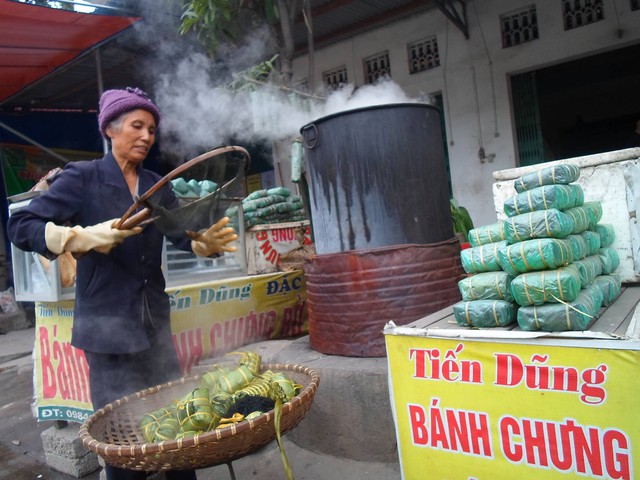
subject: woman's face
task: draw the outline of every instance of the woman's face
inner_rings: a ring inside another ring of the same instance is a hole
[[[156,128],[155,120],[152,114],[146,110],[142,109],[138,109],[124,114],[121,120],[118,119],[107,127],[106,131],[107,135],[111,140],[113,156],[120,161],[130,162],[138,164],[142,162],[155,142]]]

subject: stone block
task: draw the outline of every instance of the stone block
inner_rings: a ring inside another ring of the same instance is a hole
[[[76,423],[69,423],[63,428],[57,428],[53,426],[45,430],[41,434],[46,463],[52,469],[77,478],[81,478],[95,471],[100,467],[97,454],[84,447],[79,436],[79,431],[80,425]]]
[[[48,466],[52,469],[66,474],[76,478],[81,478],[95,471],[99,468],[98,458],[96,454],[91,451],[83,456],[75,458],[71,458],[51,453],[45,452],[45,458]]]
[[[90,451],[83,446],[79,434],[80,425],[76,423],[70,423],[64,428],[57,428],[53,426],[45,430],[41,433],[41,437],[45,453],[50,453],[59,456],[73,459],[85,456]]]

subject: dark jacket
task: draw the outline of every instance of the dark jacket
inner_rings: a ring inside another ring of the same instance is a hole
[[[77,261],[76,293],[72,341],[75,347],[97,353],[132,353],[149,348],[148,332],[149,321],[144,321],[145,311],[157,333],[166,338],[170,333],[170,307],[161,266],[163,239],[162,233],[152,225],[147,225],[141,234],[129,238],[106,255],[91,251]],[[45,246],[45,224],[50,221],[58,225],[79,225],[84,227],[122,216],[131,205],[133,200],[123,175],[112,154],[108,152],[103,159],[69,163],[42,195],[33,199],[27,207],[11,214],[8,224],[8,234],[12,243],[22,250],[36,252],[49,258],[56,258]],[[140,167],[138,188],[141,195],[159,180],[161,176]],[[161,206],[174,209],[178,200],[167,186],[162,192]],[[185,237],[171,240],[177,248],[191,251],[190,240]]]

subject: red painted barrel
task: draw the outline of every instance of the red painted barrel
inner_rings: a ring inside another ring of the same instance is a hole
[[[460,260],[460,241],[455,237],[450,240],[432,244],[404,245],[321,255],[317,255],[305,268],[309,317],[309,336],[311,349],[326,354],[356,357],[380,357],[386,354],[383,330],[386,323],[391,320],[398,326],[409,323],[461,300],[457,282],[465,275]]]

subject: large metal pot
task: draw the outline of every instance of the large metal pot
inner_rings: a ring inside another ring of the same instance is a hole
[[[435,106],[419,103],[396,103],[350,110],[321,118],[302,127],[310,193],[310,208],[316,250],[318,254],[324,254],[405,244],[426,244],[444,241],[453,237],[449,200],[449,190],[439,109]]]

